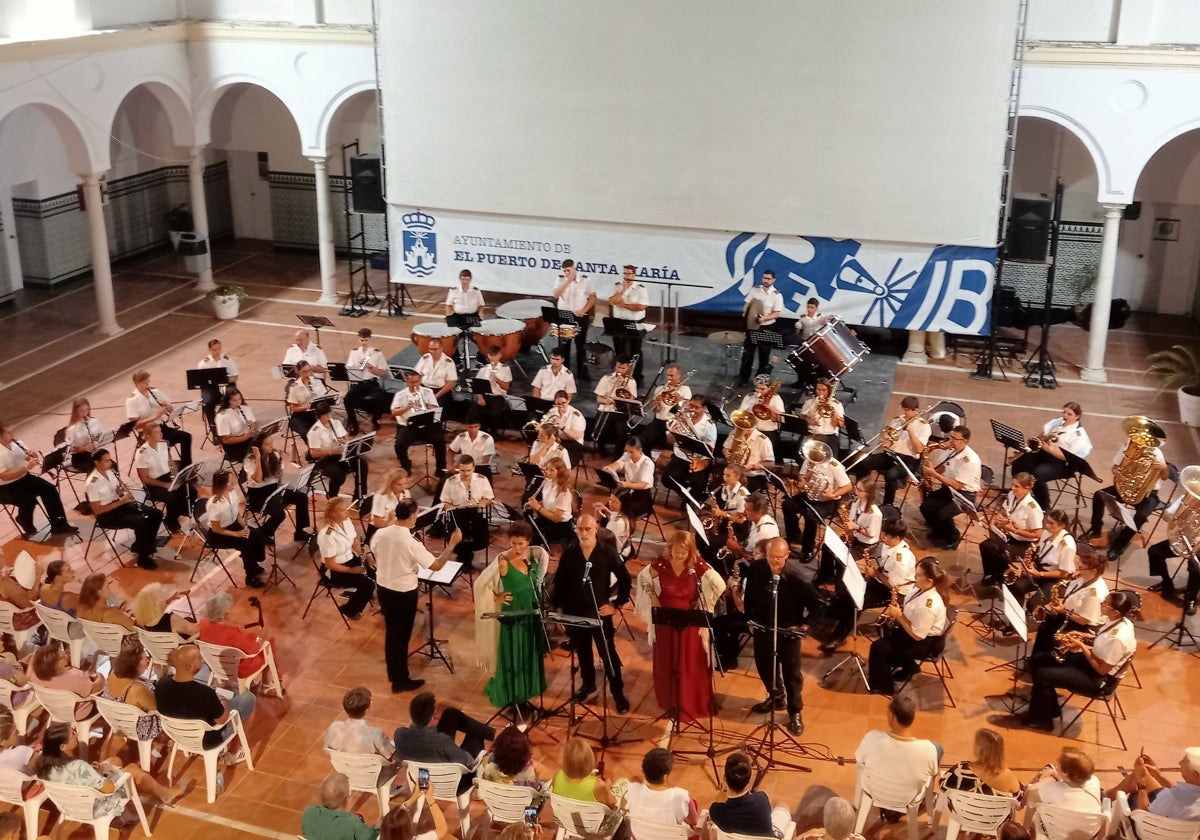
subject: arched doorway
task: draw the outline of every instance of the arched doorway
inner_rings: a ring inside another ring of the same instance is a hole
[[[383,251],[388,247],[384,214],[361,215],[346,219],[349,174],[348,167],[349,156],[355,153],[353,149],[343,149],[357,140],[359,154],[380,156],[381,152],[379,132],[377,90],[369,89],[353,94],[338,104],[330,117],[325,139],[330,161],[329,165],[331,188],[331,211],[333,216],[334,240],[339,251],[344,252],[349,246],[350,237],[357,234],[359,224],[363,232],[362,247],[366,252]]]

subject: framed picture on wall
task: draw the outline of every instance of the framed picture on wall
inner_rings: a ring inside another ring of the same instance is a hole
[[[1179,232],[1180,220],[1174,219],[1156,218],[1154,224],[1154,240],[1177,241],[1179,238]]]

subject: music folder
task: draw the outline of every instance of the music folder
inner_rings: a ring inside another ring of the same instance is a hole
[[[618,483],[619,479],[616,473],[606,467],[601,469],[597,470],[598,481],[601,486],[611,491],[616,491],[618,488]]]
[[[491,396],[496,395],[490,380],[482,378],[474,378],[470,380],[470,386],[472,393],[476,395]]]

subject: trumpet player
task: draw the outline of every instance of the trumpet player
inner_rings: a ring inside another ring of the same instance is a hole
[[[357,411],[361,411],[370,416],[374,430],[379,429],[379,418],[389,407],[391,396],[382,388],[382,379],[391,375],[387,360],[381,351],[371,346],[372,331],[368,328],[358,330],[357,339],[358,345],[347,354],[346,367],[353,377],[360,377],[350,385],[343,399],[343,403],[346,413],[346,427],[351,435],[357,435],[359,431]]]
[[[614,352],[638,359],[633,376],[640,383],[642,375],[642,348],[643,332],[640,328],[642,322],[645,318],[649,303],[649,296],[647,288],[635,280],[637,268],[632,265],[625,265],[623,269],[623,279],[614,285],[613,291],[608,300],[611,307],[612,317],[627,323],[620,325],[624,328],[613,335]],[[627,328],[627,324],[633,324],[638,327],[634,329]]]
[[[180,517],[187,513],[188,501],[188,487],[182,487],[172,490],[173,478],[168,446],[162,439],[160,428],[151,426],[146,429],[144,441],[136,450],[133,464],[142,483],[147,500],[164,504],[163,521],[170,534],[178,534],[181,529]]]
[[[152,387],[150,373],[144,370],[140,370],[133,374],[134,391],[125,403],[127,419],[134,421],[139,432],[144,432],[145,427],[155,423],[162,427],[163,438],[170,444],[178,447],[180,455],[180,467],[188,467],[192,461],[191,445],[193,437],[187,432],[166,424],[172,413],[172,406],[168,397],[156,388]]]
[[[626,444],[624,453],[619,459],[603,468],[618,475],[616,495],[621,498],[624,511],[630,520],[636,520],[647,514],[652,506],[652,491],[654,480],[654,462],[643,453],[643,445],[640,439],[635,436],[629,438]]]
[[[244,396],[235,386],[226,389],[221,401],[215,424],[217,435],[223,449],[225,460],[235,464],[245,460],[254,439],[256,430],[256,421],[253,412],[245,403]]]
[[[553,395],[561,391],[565,392],[570,400],[577,392],[576,380],[574,376],[564,363],[564,354],[562,348],[556,348],[550,353],[549,365],[539,370],[531,383],[532,395],[540,399],[548,397],[553,400]]]
[[[543,425],[549,424],[557,427],[563,440],[573,442],[581,447],[586,427],[586,420],[578,409],[570,405],[570,395],[564,390],[560,390],[554,396],[554,405],[542,418]]]
[[[954,522],[959,510],[951,488],[973,503],[981,487],[981,460],[969,444],[971,432],[967,426],[959,425],[954,427],[940,452],[940,462],[923,467],[921,477],[933,486],[920,504],[920,511],[928,527],[931,541],[946,550],[955,550],[962,537]]]
[[[712,457],[687,451],[680,447],[678,441],[680,437],[686,437],[702,443],[711,455],[716,443],[717,429],[707,410],[704,397],[700,395],[692,395],[681,406],[680,411],[667,423],[667,443],[673,447],[670,461],[667,466],[665,476],[688,490],[697,501],[701,501],[706,493],[713,463]]]
[[[853,484],[843,465],[833,457],[830,450],[806,441],[802,449],[806,458],[797,481],[797,492],[784,500],[781,507],[789,544],[800,543],[800,562],[805,563],[811,562],[817,549],[815,542],[820,525],[835,514],[841,499],[853,491]],[[832,580],[832,564],[827,568],[828,576]],[[801,520],[804,528],[801,534]]]
[[[17,510],[16,521],[25,538],[32,538],[37,532],[34,522],[34,515],[40,501],[46,511],[53,534],[78,534],[78,529],[68,523],[62,501],[55,486],[44,478],[32,475],[32,470],[40,467],[41,459],[38,453],[31,451],[15,437],[15,428],[6,421],[0,420],[0,503],[15,506]]]
[[[1076,543],[1067,528],[1069,520],[1066,512],[1060,509],[1053,509],[1045,515],[1044,529],[1040,536],[1028,567],[1023,564],[1020,570],[1013,569],[1018,578],[1011,584],[1011,589],[1019,602],[1035,606],[1049,602],[1053,585],[1068,581],[1074,577],[1076,569]]]
[[[1031,652],[1035,654],[1051,651],[1056,645],[1055,636],[1062,630],[1091,633],[1103,620],[1100,607],[1109,594],[1109,588],[1103,576],[1107,562],[1101,553],[1080,553],[1075,559],[1076,571],[1065,583],[1061,581],[1051,590],[1051,596],[1039,611],[1045,612],[1035,637]]]
[[[1010,564],[1015,564],[1018,575],[1027,573],[1020,560],[1029,547],[1038,541],[1042,533],[1044,517],[1043,511],[1031,495],[1035,479],[1030,473],[1019,473],[1013,476],[1011,492],[1003,499],[1001,508],[992,519],[991,526],[992,534],[979,545],[983,571],[982,584],[994,586],[1000,585]],[[997,531],[1004,536],[996,536]]]
[[[108,450],[101,448],[94,453],[94,468],[85,481],[85,493],[98,526],[109,529],[131,528],[135,534],[132,548],[137,557],[137,567],[152,570],[158,568],[155,558],[156,548],[156,538],[162,515],[156,508],[138,503],[121,479]]]
[[[873,471],[878,472],[884,479],[883,505],[894,505],[897,489],[907,482],[909,473],[916,474],[920,472],[920,458],[929,441],[932,429],[930,423],[920,415],[918,398],[906,395],[900,403],[900,415],[888,422],[881,434],[879,442],[879,450],[854,464],[849,471],[857,477],[865,477]]]
[[[1094,448],[1088,434],[1081,424],[1082,410],[1078,402],[1064,403],[1060,417],[1053,418],[1044,425],[1042,435],[1030,442],[1030,450],[1019,455],[1012,462],[1012,472],[1030,472],[1035,478],[1034,497],[1044,510],[1051,506],[1048,482],[1073,477],[1077,470],[1068,462],[1066,452],[1085,460]]]
[[[412,464],[408,449],[415,444],[429,444],[433,447],[437,471],[441,473],[445,468],[445,449],[441,427],[436,423],[417,430],[410,429],[409,424],[413,416],[437,410],[438,404],[433,392],[430,388],[423,386],[421,373],[413,371],[406,376],[406,388],[393,396],[390,410],[397,424],[394,446],[395,453],[402,467],[411,474]]]
[[[500,435],[506,426],[505,417],[507,406],[506,397],[511,388],[513,377],[510,366],[502,361],[501,348],[495,345],[490,345],[486,354],[487,363],[476,370],[476,378],[489,382],[492,394],[486,397],[481,394],[476,395],[476,405],[485,412],[486,430],[492,435]]]
[[[868,659],[868,680],[872,693],[892,696],[895,690],[895,681],[905,681],[919,670],[919,659],[928,653],[936,642],[948,629],[944,590],[948,584],[947,576],[933,557],[925,557],[916,564],[914,584],[908,593],[902,596],[898,594],[884,612],[884,616],[895,622],[882,636],[871,644]]]
[[[421,374],[423,384],[434,392],[434,398],[444,409],[452,399],[452,393],[457,383],[457,368],[452,359],[443,352],[442,339],[432,338],[428,346],[429,352],[421,356],[414,369]]]
[[[652,395],[651,407],[655,415],[642,437],[651,449],[661,449],[666,443],[667,425],[679,407],[692,396],[692,388],[684,383],[681,368],[676,364],[671,364],[665,369],[666,381],[664,385],[657,386]]]
[[[289,379],[285,389],[285,401],[289,411],[289,426],[298,436],[305,437],[315,421],[315,416],[311,407],[313,400],[329,395],[329,390],[322,379],[316,377],[311,366],[306,361],[300,360],[293,369],[293,378]]]
[[[1032,686],[1028,713],[1021,721],[1027,727],[1049,732],[1054,728],[1053,719],[1060,717],[1061,711],[1056,689],[1096,694],[1110,684],[1136,653],[1135,627],[1128,616],[1138,607],[1138,596],[1127,590],[1118,590],[1108,595],[1100,609],[1105,621],[1097,630],[1093,641],[1089,642],[1080,634],[1059,634],[1057,650],[1032,655],[1030,659]]]
[[[1113,561],[1120,557],[1152,512],[1160,507],[1159,493],[1163,481],[1169,474],[1166,460],[1160,445],[1141,447],[1149,451],[1140,457],[1152,457],[1156,464],[1153,468],[1156,474],[1151,489],[1140,501],[1132,505],[1134,529],[1130,529],[1119,523],[1109,532],[1107,555],[1108,561]],[[1093,497],[1093,506],[1090,526],[1084,537],[1091,540],[1099,537],[1105,513],[1104,495],[1120,499],[1116,484],[1129,447],[1133,445],[1131,441],[1119,447],[1113,459],[1114,484],[1097,491]]]
[[[765,343],[755,344],[753,340],[753,333],[757,331],[774,330],[777,319],[781,316],[784,308],[783,296],[774,288],[775,280],[775,271],[766,268],[762,273],[760,286],[751,288],[746,297],[743,312],[747,328],[740,368],[738,384],[744,386],[749,383],[755,352],[757,347],[757,374],[767,374],[770,368],[769,361],[771,345]]]
[[[834,453],[838,452],[838,432],[845,424],[844,406],[834,395],[834,380],[822,379],[817,381],[815,388],[815,395],[806,400],[801,409],[800,415],[808,424],[808,436],[822,441],[827,444]]]
[[[606,455],[610,450],[610,444],[614,450],[619,436],[624,430],[620,415],[616,408],[616,399],[635,399],[637,395],[637,384],[631,373],[631,357],[621,354],[616,356],[613,371],[606,374],[600,379],[595,388],[595,396],[597,404],[597,414],[594,420],[593,433],[598,452]]]
[[[573,339],[576,352],[576,375],[582,382],[590,379],[586,366],[586,345],[597,296],[587,275],[578,275],[573,259],[564,259],[561,264],[560,282],[553,292],[558,310],[573,312],[579,328]],[[569,341],[563,341],[557,348],[565,353],[566,363],[570,365],[571,347]]]

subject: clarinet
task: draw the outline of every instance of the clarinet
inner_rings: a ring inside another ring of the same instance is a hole
[[[241,417],[247,434],[252,434],[254,429],[255,423],[247,418],[244,409],[240,405],[237,409]]]

